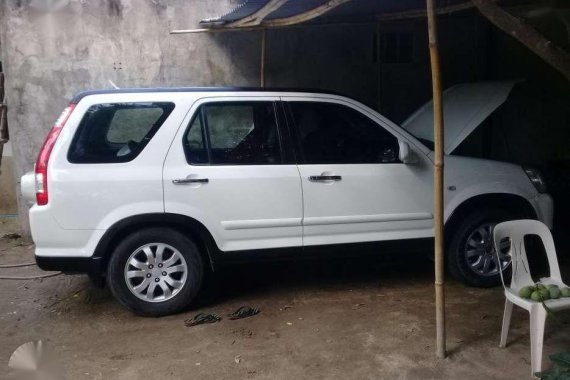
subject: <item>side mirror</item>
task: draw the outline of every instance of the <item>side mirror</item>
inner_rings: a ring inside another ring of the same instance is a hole
[[[412,164],[417,162],[417,158],[414,151],[412,150],[407,142],[403,141],[399,141],[399,160],[405,164]]]

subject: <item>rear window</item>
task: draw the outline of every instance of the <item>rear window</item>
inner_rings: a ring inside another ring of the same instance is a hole
[[[68,160],[72,163],[116,163],[132,161],[142,151],[170,114],[174,108],[174,103],[158,102],[149,102],[147,103],[109,103],[93,105],[86,112],[77,130],[68,153]]]

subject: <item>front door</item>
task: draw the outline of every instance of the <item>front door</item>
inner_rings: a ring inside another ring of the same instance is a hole
[[[178,133],[166,159],[163,175],[166,212],[187,215],[201,222],[212,234],[221,251],[249,250],[302,245],[302,192],[298,170],[294,162],[288,162],[283,152],[282,130],[276,110],[277,98],[265,97],[225,97],[201,100],[194,104],[183,126]]]
[[[417,238],[433,236],[432,194],[432,163],[423,153],[417,151],[417,163],[404,165],[399,159],[399,144],[397,134],[393,129],[373,118],[374,114],[342,101],[326,101],[304,98],[284,97],[297,138],[299,167],[303,189],[304,216],[303,221],[303,242],[305,246]]]

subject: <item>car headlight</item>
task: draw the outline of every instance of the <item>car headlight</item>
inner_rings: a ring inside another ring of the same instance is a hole
[[[547,189],[546,184],[542,177],[541,172],[534,168],[524,167],[523,168],[529,179],[539,193],[546,193]]]

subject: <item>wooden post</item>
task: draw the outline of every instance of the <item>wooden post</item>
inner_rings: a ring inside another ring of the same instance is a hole
[[[443,194],[444,171],[443,150],[444,136],[443,132],[444,126],[441,75],[437,35],[435,0],[426,0],[430,57],[432,78],[434,126],[434,143],[435,147],[434,166],[434,219],[435,241],[435,292],[436,314],[436,353],[438,358],[446,358],[445,314],[444,269],[444,245]]]
[[[262,88],[265,87],[265,72],[266,50],[266,28],[262,29],[261,42],[261,52],[260,73],[260,85]]]

